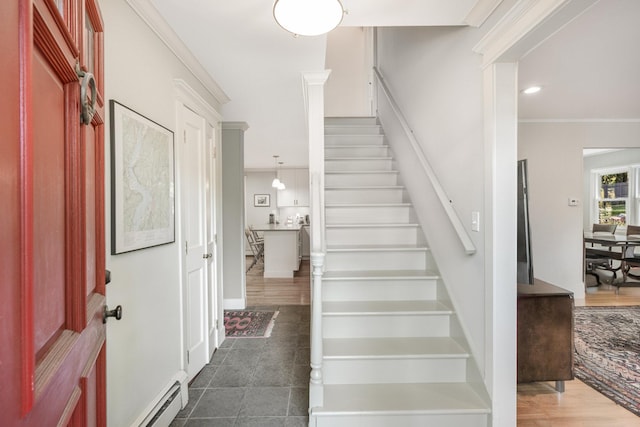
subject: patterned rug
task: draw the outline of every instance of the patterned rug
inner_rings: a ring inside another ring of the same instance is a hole
[[[640,305],[630,307],[575,307],[575,359],[574,370],[575,376],[593,388],[640,417]]]
[[[227,337],[242,338],[264,338],[269,337],[273,328],[278,311],[232,311],[224,310],[224,316],[225,334]]]

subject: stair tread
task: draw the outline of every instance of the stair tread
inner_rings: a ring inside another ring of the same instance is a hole
[[[330,187],[325,187],[325,190],[366,190],[373,189],[371,190],[380,189],[404,189],[404,186],[396,185],[381,185],[377,186],[354,186],[334,187],[336,186]]]
[[[356,171],[350,171],[347,170],[343,171],[325,171],[325,175],[330,174],[397,174],[400,173],[396,170],[380,170],[360,171],[362,170]]]
[[[323,302],[323,315],[369,315],[373,314],[378,315],[400,315],[423,314],[450,314],[453,312],[451,308],[441,301],[433,300],[393,301],[339,301]]]
[[[330,148],[335,149],[346,148],[351,149],[358,148],[386,148],[390,147],[386,144],[383,145],[379,144],[342,144],[340,145],[327,147]],[[353,135],[359,136],[368,135],[366,134],[345,134],[341,136],[355,136]],[[339,134],[332,134],[333,136],[337,136]],[[376,136],[378,135],[374,134],[372,134]]]
[[[349,245],[327,245],[327,252],[341,252],[356,251],[361,252],[366,251],[370,252],[385,251],[428,251],[429,248],[420,244],[395,244],[383,245],[379,244],[371,245],[360,244],[362,245],[347,244]]]
[[[358,280],[384,280],[395,279],[399,280],[406,279],[435,279],[439,277],[439,274],[433,270],[379,270],[375,271],[367,270],[362,271],[326,271],[323,275],[323,280],[341,280],[345,279]]]
[[[355,203],[333,204],[325,204],[325,208],[348,208],[352,207],[357,208],[363,207],[361,208],[389,207],[412,207],[411,203],[400,202],[398,203],[361,203],[353,204]]]
[[[325,161],[361,161],[382,160],[393,160],[393,157],[389,156],[352,156],[336,157],[333,156],[329,157],[325,157]]]
[[[454,358],[469,357],[469,352],[462,347],[457,341],[449,337],[413,337],[409,338],[393,337],[383,338],[327,338],[323,340],[324,359],[351,359],[420,358],[434,357],[443,358]]]
[[[373,414],[401,412],[422,413],[489,413],[489,406],[469,383],[413,383],[411,384],[370,384],[324,385],[324,406],[320,408],[313,408],[313,414],[318,415],[342,414],[349,413],[358,414],[369,413]]]
[[[377,223],[373,222],[367,223],[359,222],[357,223],[352,223],[326,224],[326,228],[372,228],[385,227],[412,228],[419,227],[419,224],[413,223]]]

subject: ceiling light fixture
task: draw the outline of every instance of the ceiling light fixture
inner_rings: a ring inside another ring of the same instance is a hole
[[[277,168],[279,155],[273,155],[274,159],[274,171],[275,177],[271,184],[273,188],[278,188],[281,183],[277,175]]]
[[[527,88],[522,91],[523,93],[528,95],[537,93],[538,92],[542,89],[541,88],[540,86],[532,86]]]
[[[315,36],[325,34],[332,30],[340,24],[343,18],[344,10],[340,0],[276,0],[273,9],[273,14],[276,21],[282,28],[296,35],[309,36]]]
[[[278,186],[277,187],[278,190],[285,190],[286,188],[284,182],[280,181]],[[284,164],[282,163],[284,162],[278,162],[278,171],[280,166],[280,165]]]

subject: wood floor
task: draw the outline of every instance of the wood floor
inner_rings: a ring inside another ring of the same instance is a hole
[[[554,383],[519,384],[517,390],[517,425],[521,427],[553,427],[557,426],[568,427],[625,427],[640,426],[640,418],[615,403],[579,380],[565,381],[565,393],[557,393],[554,388]],[[640,305],[640,288],[622,288],[617,296],[614,288],[607,285],[602,285],[597,288],[589,288],[586,299],[582,300],[575,300],[575,306],[609,306]]]
[[[517,385],[517,426],[525,427],[640,427],[640,418],[616,404],[579,380],[565,381],[565,393],[557,393],[554,388],[555,383],[538,383]],[[264,279],[262,275],[262,264],[258,263],[247,274],[247,303],[251,306],[274,305],[308,305],[310,298],[310,278],[309,261],[303,261],[300,271],[291,279]],[[603,285],[598,288],[590,288],[585,300],[576,300],[575,305],[604,306],[640,305],[640,288],[623,288],[617,296],[613,287]]]
[[[308,260],[303,260],[300,267],[299,271],[295,273],[294,277],[289,279],[263,278],[263,262],[258,263],[246,274],[247,305],[252,306],[275,305],[310,305],[310,264]],[[247,257],[247,267],[251,264],[252,257]]]

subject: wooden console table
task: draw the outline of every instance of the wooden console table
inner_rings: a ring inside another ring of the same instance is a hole
[[[544,381],[556,381],[556,389],[560,392],[564,392],[564,380],[573,380],[574,335],[574,304],[573,293],[564,289],[536,279],[533,285],[525,284],[518,284],[517,316],[517,383]]]

